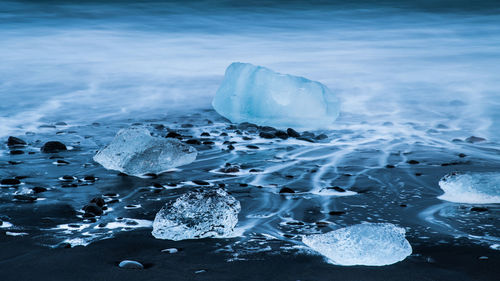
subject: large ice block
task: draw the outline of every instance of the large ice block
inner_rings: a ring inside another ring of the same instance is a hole
[[[340,107],[338,97],[321,83],[301,77],[277,73],[267,68],[246,63],[232,63],[226,70],[224,79],[218,90],[212,103],[215,110],[220,114],[235,123],[247,122],[281,128],[289,127],[317,129],[330,127],[339,114]]]
[[[454,172],[443,177],[439,182],[439,186],[445,193],[437,198],[451,202],[462,203],[479,204],[500,203],[500,173],[491,172],[479,173],[460,173]]]
[[[413,252],[410,243],[405,239],[405,230],[390,223],[364,223],[343,228],[323,234],[310,235],[303,237],[303,242],[311,248],[326,257],[334,264],[349,266],[358,265],[378,266],[389,265],[403,260]]]
[[[139,176],[150,173],[158,174],[166,171],[174,167],[188,164],[192,162],[196,159],[197,153],[196,149],[175,139],[169,138],[153,137],[147,129],[142,127],[132,127],[127,129],[123,129],[119,131],[111,143],[96,154],[93,159],[107,169],[119,171],[129,175]]]
[[[222,189],[211,189],[203,191],[194,191],[183,195],[176,200],[168,203],[158,212],[153,223],[153,229],[152,233],[154,237],[160,239],[177,240],[194,239],[210,237],[219,238],[230,237],[234,235],[234,228],[238,221],[238,215],[241,209],[240,203],[232,196]]]

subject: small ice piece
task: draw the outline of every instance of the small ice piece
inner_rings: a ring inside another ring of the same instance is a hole
[[[267,68],[246,63],[236,63],[231,64],[226,70],[224,79],[218,90],[212,103],[215,110],[220,114],[235,123],[247,122],[281,128],[293,127],[298,128],[308,128],[317,129],[330,127],[339,114],[340,104],[337,96],[321,83],[301,77],[277,73]]]
[[[132,127],[127,129],[123,129],[119,131],[111,143],[106,147],[102,149],[94,156],[94,160],[107,169],[119,171],[129,175],[140,176],[150,173],[158,174],[165,172],[174,167],[188,164],[192,162],[196,159],[197,153],[196,149],[177,140],[172,138],[167,138],[153,137],[147,129],[142,127]]]
[[[153,223],[153,229],[152,233],[154,237],[159,239],[178,240],[192,239],[209,237],[220,238],[230,237],[234,235],[233,231],[238,221],[238,214],[241,209],[240,203],[232,196],[222,189],[209,189],[209,190],[189,192],[183,195],[176,200],[168,203],[158,212]]]
[[[476,204],[483,204],[500,203],[500,173],[489,172],[481,173],[461,173],[453,172],[443,177],[439,182],[439,186],[445,193],[437,198],[450,202]]]
[[[377,266],[389,265],[403,260],[413,252],[410,244],[405,238],[405,229],[389,223],[364,223],[343,228],[323,234],[319,234],[304,236],[302,240],[309,247],[328,258],[334,264],[348,266],[358,265]]]
[[[120,262],[119,265],[120,268],[133,269],[144,269],[144,266],[139,262],[131,260],[124,260]]]

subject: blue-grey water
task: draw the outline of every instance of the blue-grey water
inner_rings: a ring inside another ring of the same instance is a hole
[[[10,136],[20,137],[28,143],[21,154],[11,154],[7,145],[0,146],[0,179],[18,177],[22,183],[16,187],[0,186],[0,228],[47,247],[88,245],[123,231],[151,229],[151,220],[164,203],[198,187],[191,180],[206,180],[212,187],[222,183],[242,203],[237,238],[206,242],[202,251],[225,254],[228,262],[253,260],[252,254],[287,255],[311,254],[300,241],[302,235],[323,232],[362,222],[390,222],[406,228],[412,247],[443,246],[458,247],[471,242],[481,250],[496,250],[491,259],[497,263],[500,246],[499,204],[478,205],[453,203],[440,200],[439,180],[449,172],[497,172],[500,168],[500,5],[493,1],[470,3],[466,1],[355,1],[348,4],[341,1],[309,3],[295,1],[285,4],[274,1],[165,1],[90,1],[85,4],[68,1],[1,1],[0,6],[0,139],[2,143]],[[316,136],[323,133],[329,138],[311,143],[294,139],[270,140],[259,138],[258,134],[234,127],[212,110],[211,103],[228,65],[236,61],[265,66],[279,72],[302,76],[322,82],[341,99],[341,113],[332,130],[315,131]],[[155,135],[164,136],[171,130],[181,133],[184,141],[192,137],[208,143],[196,145],[200,155],[194,163],[153,179],[128,177],[106,170],[91,159],[96,151],[110,142],[117,131],[133,124],[147,126]],[[95,196],[103,196],[109,209],[94,222],[83,218],[81,208]],[[50,139],[67,143],[71,150],[52,157],[39,152],[42,144]],[[406,262],[419,268],[432,257],[423,256],[417,251]],[[241,169],[235,173],[220,172],[228,163]],[[278,194],[282,186],[295,189],[296,195]],[[35,195],[31,189],[37,185],[49,190]],[[485,139],[475,143],[465,141],[471,135]],[[225,141],[234,141],[234,150],[230,151]],[[84,181],[88,175],[96,176],[96,181]],[[460,276],[460,266],[449,270]],[[63,175],[75,176],[75,180],[64,180]],[[331,190],[336,185],[347,192]],[[260,149],[250,149],[247,144],[257,145]],[[192,240],[185,247],[196,245]]]

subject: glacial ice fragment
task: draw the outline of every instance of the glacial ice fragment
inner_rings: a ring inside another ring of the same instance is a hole
[[[147,129],[142,127],[132,127],[127,129],[123,129],[119,131],[111,143],[96,154],[93,159],[107,169],[119,171],[129,175],[140,176],[149,173],[153,173],[158,174],[166,171],[171,168],[191,163],[196,159],[197,153],[196,149],[175,139],[167,138],[153,137]]]
[[[223,116],[236,123],[246,122],[283,128],[289,127],[300,128],[326,128],[330,127],[339,114],[339,99],[326,86],[318,82],[301,77],[277,73],[267,68],[246,63],[232,63],[226,70],[224,79],[218,90],[212,103],[215,110]]]
[[[500,203],[500,173],[491,172],[479,173],[460,173],[454,172],[443,177],[439,182],[439,186],[445,193],[437,198],[447,201],[459,203],[480,204]]]
[[[232,196],[222,189],[209,189],[209,190],[189,192],[183,195],[176,200],[168,203],[158,212],[153,223],[153,229],[152,233],[154,237],[159,239],[178,240],[193,239],[211,237],[219,238],[230,237],[233,235],[233,231],[238,221],[238,215],[241,209],[240,203]]]
[[[359,265],[378,266],[389,265],[403,260],[413,252],[410,244],[405,238],[405,230],[390,223],[364,223],[343,228],[323,234],[309,235],[303,237],[302,241],[311,248],[329,259],[334,264],[348,266]]]

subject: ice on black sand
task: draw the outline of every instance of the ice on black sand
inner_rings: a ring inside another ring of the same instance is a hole
[[[443,177],[439,182],[439,186],[445,193],[437,198],[447,201],[459,203],[480,204],[500,203],[500,173],[491,172],[461,173],[453,172]]]
[[[227,69],[222,83],[212,103],[215,110],[220,114],[235,123],[249,122],[261,125],[266,125],[281,128],[293,127],[302,128],[328,128],[339,115],[340,105],[337,96],[321,83],[301,77],[277,73],[267,68],[246,63],[232,63]]]
[[[159,239],[178,240],[193,239],[210,237],[219,238],[229,237],[233,236],[235,227],[238,221],[238,215],[241,209],[240,203],[232,196],[222,189],[212,189],[201,191],[195,191],[184,194],[176,200],[168,203],[157,213],[153,225],[153,229],[152,233],[154,237]]]
[[[124,260],[120,262],[119,265],[120,268],[133,269],[144,269],[144,266],[140,263],[136,261],[130,260]]]
[[[106,147],[102,149],[94,156],[94,160],[107,169],[116,170],[129,175],[140,176],[150,173],[159,174],[175,167],[185,165],[192,162],[196,159],[197,153],[196,149],[177,140],[172,138],[165,138],[153,137],[147,129],[143,127],[133,127],[120,130],[111,143]]]
[[[364,223],[343,228],[323,234],[319,234],[304,236],[302,240],[309,247],[326,257],[334,264],[348,266],[358,265],[377,266],[389,265],[403,260],[413,252],[411,246],[405,237],[405,229],[389,223]]]

